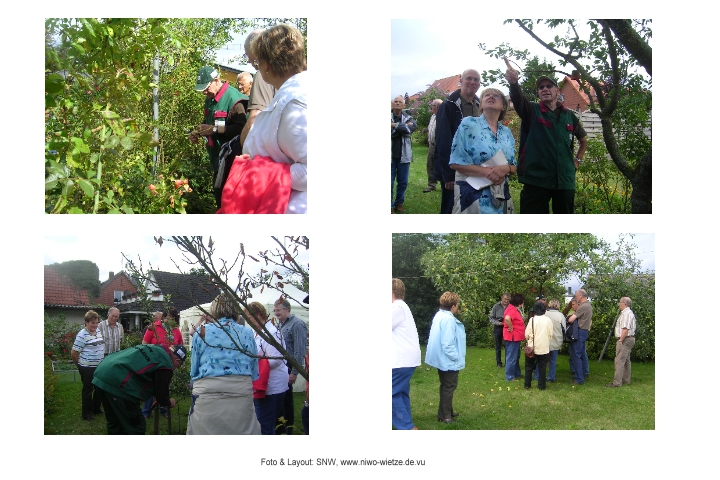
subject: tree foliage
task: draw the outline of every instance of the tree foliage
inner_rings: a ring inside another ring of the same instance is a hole
[[[599,115],[603,130],[603,139],[610,156],[619,172],[631,182],[633,188],[632,197],[632,213],[652,213],[652,149],[650,140],[639,138],[638,133],[649,125],[652,80],[651,75],[652,50],[650,46],[652,35],[651,20],[588,20],[589,36],[582,38],[578,35],[578,20],[523,20],[517,19],[504,22],[515,23],[530,36],[549,51],[559,57],[559,66],[554,72],[570,76],[575,69],[579,74],[581,86],[590,99],[590,110]],[[521,61],[527,61],[530,53],[526,50],[518,50],[505,43],[485,52],[492,57],[499,58],[506,56]],[[534,31],[534,27],[541,24],[561,33],[550,40],[540,38]],[[488,78],[501,83],[506,83],[500,71],[488,71]],[[638,67],[645,69],[650,78],[643,75],[638,71]],[[589,91],[592,86],[597,96],[597,103]]]
[[[524,78],[521,79],[519,83],[522,92],[530,101],[539,101],[536,84],[536,79],[542,75],[551,76],[556,72],[556,67],[552,62],[548,62],[544,57],[541,63],[538,56],[535,56],[526,60],[523,70]],[[482,79],[481,84],[485,85],[489,85],[496,82],[499,78],[504,78],[504,72],[497,68],[496,70],[484,71],[481,74]],[[504,44],[506,49],[510,47],[506,44]]]
[[[425,254],[422,259],[425,274],[430,277],[439,289],[453,291],[460,296],[460,314],[468,330],[468,337],[480,345],[489,346],[492,342],[488,318],[489,311],[500,298],[503,292],[523,293],[527,300],[527,308],[540,293],[561,299],[564,291],[562,284],[573,272],[582,272],[587,270],[596,257],[594,250],[602,245],[602,241],[590,234],[515,234],[450,234],[445,237],[447,243]]]
[[[416,122],[418,128],[413,134],[418,142],[424,145],[428,145],[429,132],[428,128],[432,113],[430,109],[431,102],[436,99],[445,100],[447,96],[447,93],[433,86],[429,86],[429,88],[419,97],[412,102],[408,109]]]
[[[186,135],[192,127],[202,122],[203,96],[194,91],[195,79],[200,66],[213,64],[215,51],[228,42],[234,34],[279,20],[297,20],[293,24],[306,27],[305,19],[180,18],[170,19],[89,19],[47,19],[45,34],[46,143],[45,148],[45,213],[213,213],[216,209],[211,182],[212,172],[204,147],[190,143]],[[153,120],[153,97],[159,100],[159,120]]]
[[[81,289],[87,290],[91,300],[100,295],[99,267],[94,262],[87,260],[71,260],[65,262],[52,264],[51,267],[60,273],[68,277],[75,285]]]
[[[594,263],[586,275],[584,284],[590,296],[593,309],[593,320],[590,337],[587,344],[588,356],[598,359],[609,333],[611,338],[605,358],[614,358],[615,352],[614,332],[612,328],[619,311],[618,306],[619,299],[626,296],[631,298],[633,311],[637,320],[636,344],[632,352],[632,359],[654,361],[655,357],[655,272],[642,271],[640,263],[634,253],[637,247],[633,244],[630,236],[622,235],[614,249],[607,249],[603,257],[603,261]]]
[[[405,300],[413,315],[421,342],[426,343],[434,314],[438,311],[439,298],[442,293],[433,283],[431,279],[422,273],[421,257],[426,253],[438,247],[442,241],[441,236],[434,234],[392,234],[392,276],[403,281],[406,291]]]

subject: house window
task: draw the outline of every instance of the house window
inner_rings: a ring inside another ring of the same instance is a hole
[[[119,303],[122,301],[123,291],[114,291],[114,301],[115,303]]]

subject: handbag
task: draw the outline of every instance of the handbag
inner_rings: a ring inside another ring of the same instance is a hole
[[[535,354],[534,353],[534,334],[535,336],[534,329],[534,316],[532,319],[533,343],[533,346],[528,346],[527,344],[524,348],[524,353],[527,358],[534,358]]]
[[[261,399],[265,398],[267,390],[269,380],[270,370],[269,360],[266,358],[258,358],[258,367],[259,375],[258,379],[252,382],[253,390],[253,398]],[[264,350],[261,354],[265,355]]]

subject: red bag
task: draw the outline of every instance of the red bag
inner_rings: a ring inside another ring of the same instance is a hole
[[[258,364],[259,374],[259,378],[253,382],[253,398],[265,398],[269,379],[270,369],[269,360],[265,358],[260,358]]]
[[[222,192],[221,207],[216,213],[223,214],[284,214],[288,204],[291,190],[290,164],[278,163],[267,157],[256,156],[251,160],[248,155],[242,155],[235,158]]]

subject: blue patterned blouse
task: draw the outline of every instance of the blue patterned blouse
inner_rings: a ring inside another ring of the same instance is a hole
[[[206,324],[204,340],[197,332],[193,337],[192,344],[191,369],[190,374],[193,381],[205,377],[215,377],[225,375],[248,375],[255,381],[258,377],[258,359],[243,352],[253,355],[257,354],[256,344],[253,332],[249,327],[237,324],[233,319],[222,318],[219,325],[215,324]],[[239,351],[233,340],[237,343],[243,351]]]
[[[482,115],[478,117],[467,117],[463,119],[457,130],[451,147],[450,164],[467,165],[481,165],[501,150],[510,164],[516,165],[514,146],[515,140],[510,129],[498,123],[497,137],[493,134],[485,117]],[[478,202],[480,213],[487,214],[496,214],[503,213],[504,205],[494,206],[490,188],[485,188],[477,191],[465,181],[465,176],[456,171],[456,182],[460,190],[460,206],[463,211],[474,202]],[[505,198],[510,199],[509,188],[505,182]]]

